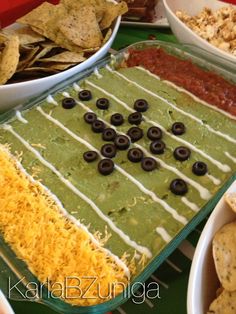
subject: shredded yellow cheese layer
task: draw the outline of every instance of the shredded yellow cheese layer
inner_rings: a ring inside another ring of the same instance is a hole
[[[48,283],[48,289],[55,295],[74,305],[80,305],[84,306],[98,304],[112,298],[123,291],[124,287],[128,284],[128,279],[123,268],[117,264],[112,256],[107,254],[105,250],[100,246],[92,241],[88,232],[71,221],[63,214],[58,205],[44,188],[38,183],[30,179],[18,166],[16,161],[5,148],[0,148],[0,155],[0,230],[3,235],[5,240],[12,248],[18,257],[26,262],[31,272],[38,278],[41,283]]]

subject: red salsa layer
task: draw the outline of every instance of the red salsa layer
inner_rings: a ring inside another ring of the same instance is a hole
[[[130,67],[137,66],[141,66],[153,73],[157,75],[162,79],[170,81],[179,86],[187,90],[201,99],[236,116],[236,86],[218,75],[212,72],[203,69],[195,65],[189,60],[182,60],[165,52],[162,48],[155,48],[147,48],[143,50],[139,50],[131,49],[127,64]]]

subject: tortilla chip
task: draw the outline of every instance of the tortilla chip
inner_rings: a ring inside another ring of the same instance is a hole
[[[45,37],[32,30],[29,26],[25,26],[18,29],[12,30],[6,32],[12,35],[16,35],[19,37],[20,45],[25,45],[40,42],[45,40]]]
[[[83,61],[86,59],[83,57],[83,53],[78,53],[67,51],[60,53],[55,55],[48,58],[42,58],[37,61],[43,62],[47,62],[70,63],[78,63]]]
[[[236,291],[232,292],[229,292],[225,290],[223,290],[223,292],[214,300],[210,306],[208,314],[235,314],[236,312]]]
[[[38,73],[40,72],[53,73],[57,73],[58,71],[48,67],[37,66],[37,67],[35,66],[33,67],[29,67],[18,73],[18,74],[25,75],[28,73],[28,74],[32,73],[30,74],[34,73],[34,74],[38,72]]]
[[[99,23],[102,19],[105,13],[106,7],[106,0],[82,0],[78,1],[70,0],[61,0],[60,3],[64,5],[67,9],[68,11],[73,10],[80,10],[80,8],[86,5],[90,5],[94,7],[95,9],[96,18],[98,22]]]
[[[216,271],[219,279],[224,289],[229,290],[227,291],[232,291],[236,290],[236,267],[235,269],[236,261],[236,221],[225,225],[215,234],[213,241],[213,255]]]
[[[91,48],[96,47],[101,45],[102,41],[102,34],[98,23],[96,19],[95,10],[91,5],[81,7],[80,11],[71,10],[69,15],[61,22],[59,27],[62,33],[71,41],[75,44],[81,47],[86,48]]]
[[[1,57],[0,68],[0,84],[4,84],[12,77],[16,70],[19,60],[19,55],[20,57],[19,50],[19,38],[16,36],[10,36],[6,39],[5,43],[5,47],[2,51]]]
[[[75,63],[63,63],[59,62],[61,63],[53,62],[47,62],[49,63],[45,63],[45,67],[43,68],[47,68],[50,69],[54,71],[62,71],[67,69],[77,64]]]
[[[112,30],[110,27],[106,33],[105,38],[104,36],[103,43],[102,42],[103,46],[110,38],[112,34]]]
[[[47,45],[46,44],[42,47],[44,48],[40,50],[29,63],[28,66],[29,67],[30,67],[41,58],[48,54],[51,50],[58,47],[56,44],[52,43]]]
[[[43,2],[42,4],[31,11],[27,14],[17,20],[17,22],[21,24],[25,24],[31,26],[36,27],[40,33],[41,34],[47,37],[47,32],[46,23],[50,20],[51,20],[55,7],[53,4],[47,2]]]
[[[25,46],[21,46],[20,49],[20,57],[16,72],[22,71],[25,68],[29,65],[32,59],[33,59],[37,52],[40,48],[39,46],[33,47]]]
[[[115,4],[112,2],[108,2],[107,0],[106,4],[106,8],[105,13],[100,23],[100,29],[103,30],[110,27],[112,23],[118,16],[123,14],[127,12],[128,11],[128,7],[126,3],[124,2],[122,2]]]

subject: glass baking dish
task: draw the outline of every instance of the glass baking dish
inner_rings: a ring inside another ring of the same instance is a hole
[[[157,255],[153,257],[143,270],[133,278],[130,284],[124,292],[108,302],[94,306],[84,307],[73,306],[61,300],[48,297],[48,293],[47,288],[43,287],[40,295],[35,295],[33,287],[30,295],[27,295],[27,300],[42,303],[61,313],[104,313],[114,309],[131,297],[130,293],[133,286],[135,292],[139,287],[138,283],[143,283],[156,269],[174,250],[181,242],[213,209],[225,191],[236,178],[233,176],[219,188],[217,192],[190,220],[174,238],[172,241],[165,245],[164,249]],[[204,60],[196,54],[189,52],[189,47],[184,47],[179,45],[155,41],[148,41],[134,44],[128,47],[114,55],[103,60],[97,63],[91,68],[70,78],[62,83],[55,86],[51,89],[46,91],[38,97],[31,100],[20,108],[16,108],[21,111],[30,109],[45,99],[50,94],[52,95],[63,90],[74,83],[84,79],[94,72],[95,68],[99,69],[108,64],[119,65],[124,59],[130,47],[140,49],[152,46],[162,47],[168,52],[184,59],[190,59],[199,66],[217,73],[236,83],[236,78],[234,73],[222,68],[218,65]],[[12,279],[12,283],[17,283],[18,289],[12,289],[11,299],[18,300],[26,300],[20,292],[28,290],[30,282],[38,283],[39,287],[40,285],[37,279],[28,269],[26,264],[17,258],[8,245],[4,241],[0,236],[0,243],[1,247],[0,254],[0,263],[1,267],[0,280],[0,287],[8,297],[9,293],[9,275]],[[5,113],[0,116],[0,123],[4,123],[10,119],[15,115],[15,109]]]

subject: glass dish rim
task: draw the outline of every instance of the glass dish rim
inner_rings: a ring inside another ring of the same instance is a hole
[[[59,299],[37,299],[37,302],[42,303],[57,311],[65,313],[79,313],[83,314],[88,313],[102,313],[113,310],[126,301],[130,297],[129,293],[130,286],[136,283],[145,282],[148,278],[155,270],[174,250],[187,236],[211,211],[236,177],[234,174],[218,191],[210,200],[188,223],[173,239],[159,254],[152,259],[140,274],[133,279],[124,292],[117,296],[115,298],[101,304],[90,306],[74,306]],[[12,109],[0,115],[0,125],[15,116],[15,110],[23,111],[31,108],[45,100],[48,95],[58,92],[78,81],[83,79],[93,72],[95,68],[100,68],[111,62],[120,62],[124,57],[130,48],[141,48],[153,46],[158,46],[171,51],[174,54],[179,53],[183,57],[189,58],[201,66],[215,71],[224,76],[229,76],[228,79],[236,81],[234,73],[227,69],[222,68],[218,63],[210,62],[202,58],[202,56],[192,51],[195,46],[185,45],[181,45],[173,43],[169,43],[157,40],[156,41],[150,40],[152,41],[143,41],[132,44],[116,53],[97,62],[91,67],[77,74],[45,91],[40,95],[33,98],[20,107]],[[215,56],[211,54],[213,58]]]

